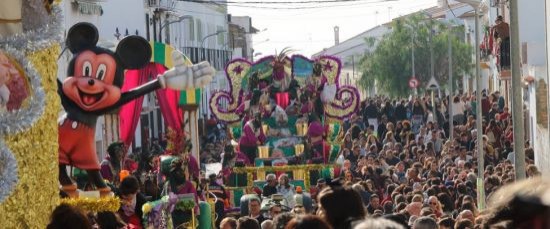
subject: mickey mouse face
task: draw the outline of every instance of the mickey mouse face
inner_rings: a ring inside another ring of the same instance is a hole
[[[79,54],[74,64],[74,75],[67,78],[63,84],[63,92],[74,102],[83,109],[87,111],[91,111],[109,107],[114,104],[120,99],[121,91],[119,87],[113,85],[116,75],[117,64],[112,55],[105,53],[101,54],[97,54],[92,51],[88,50]]]
[[[66,45],[75,56],[69,66],[67,79],[63,82],[62,91],[68,98],[84,111],[96,111],[111,107],[117,103],[121,97],[121,90],[124,74],[124,69],[139,69],[148,63],[151,57],[151,48],[148,42],[140,36],[128,36],[120,41],[115,52],[96,46],[98,39],[98,32],[96,27],[89,23],[77,23],[69,29]]]

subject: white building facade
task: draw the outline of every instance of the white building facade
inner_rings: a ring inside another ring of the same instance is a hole
[[[362,74],[359,66],[361,57],[368,51],[374,51],[376,44],[370,48],[364,39],[373,38],[376,40],[380,40],[383,36],[391,31],[391,27],[386,25],[379,25],[331,47],[324,49],[324,50],[313,55],[314,58],[324,55],[337,56],[343,64],[340,76],[340,85],[356,85]],[[376,88],[365,90],[358,88],[360,91],[361,100],[363,100],[367,97],[377,94]]]

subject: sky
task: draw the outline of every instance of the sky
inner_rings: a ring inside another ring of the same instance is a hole
[[[251,0],[233,0],[229,1],[242,3],[229,3],[228,12],[235,16],[250,16],[254,27],[261,31],[253,36],[255,53],[258,53],[256,58],[267,55],[272,55],[286,47],[291,47],[297,53],[309,56],[335,44],[334,26],[338,26],[340,31],[339,40],[342,42],[358,34],[376,26],[390,21],[390,18],[394,18],[437,5],[437,0],[361,0],[332,3],[302,4],[296,3],[313,1],[318,2],[328,0],[256,0],[263,3],[255,3]],[[285,3],[269,4],[265,2],[278,2],[282,1],[294,3]],[[281,9],[283,8],[301,8],[299,9]]]

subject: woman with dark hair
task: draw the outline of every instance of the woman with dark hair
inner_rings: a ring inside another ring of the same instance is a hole
[[[92,228],[89,220],[87,216],[83,212],[83,211],[75,207],[71,206],[67,204],[61,204],[55,208],[51,215],[50,219],[50,223],[45,227],[48,229],[63,229],[67,228],[78,229],[90,229]]]
[[[452,199],[450,195],[446,193],[439,193],[437,196],[443,210],[443,213],[450,214],[453,212],[454,208],[453,200]]]
[[[276,186],[277,190],[277,193],[283,195],[287,202],[289,208],[294,208],[295,203],[294,198],[295,193],[296,193],[294,185],[290,184],[290,180],[287,174],[281,174],[278,180],[278,185]]]
[[[142,207],[146,202],[146,198],[139,190],[139,182],[136,177],[132,176],[128,176],[122,181],[119,187],[117,195],[119,196],[122,202],[121,206],[118,212],[124,222],[141,229],[141,221],[143,213],[142,211]]]
[[[312,228],[319,229],[332,229],[332,228],[326,221],[321,218],[317,216],[311,215],[302,215],[304,216],[299,216],[293,219],[289,222],[285,228],[286,229],[308,229]]]
[[[97,213],[97,219],[96,221],[100,229],[119,229],[126,228],[126,225],[115,213],[111,212],[101,212]]]
[[[318,207],[317,214],[326,220],[334,229],[346,228],[350,228],[350,223],[355,220],[359,220],[364,218],[366,214],[362,202],[361,195],[349,187],[336,186],[334,187],[326,188],[322,190],[318,197]]]
[[[244,153],[248,158],[250,163],[254,162],[257,156],[258,146],[262,144],[263,141],[265,141],[265,136],[261,127],[261,119],[260,115],[255,115],[254,119],[248,121],[243,127],[242,135],[239,141],[239,147],[240,151]]]
[[[488,142],[492,147],[496,148],[500,148],[502,147],[501,143],[502,129],[496,124],[495,120],[490,120],[488,125],[486,129],[485,130],[485,135],[487,136]]]
[[[349,131],[345,134],[343,142],[341,146],[343,149],[347,149],[351,151],[353,146],[353,142],[351,132]]]

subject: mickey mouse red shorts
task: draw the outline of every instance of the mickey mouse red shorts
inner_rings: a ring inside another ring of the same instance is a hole
[[[81,169],[89,170],[100,169],[100,166],[97,158],[95,142],[94,143],[95,135],[95,129],[78,122],[67,118],[60,123],[58,136],[59,148],[59,164],[71,165]]]

